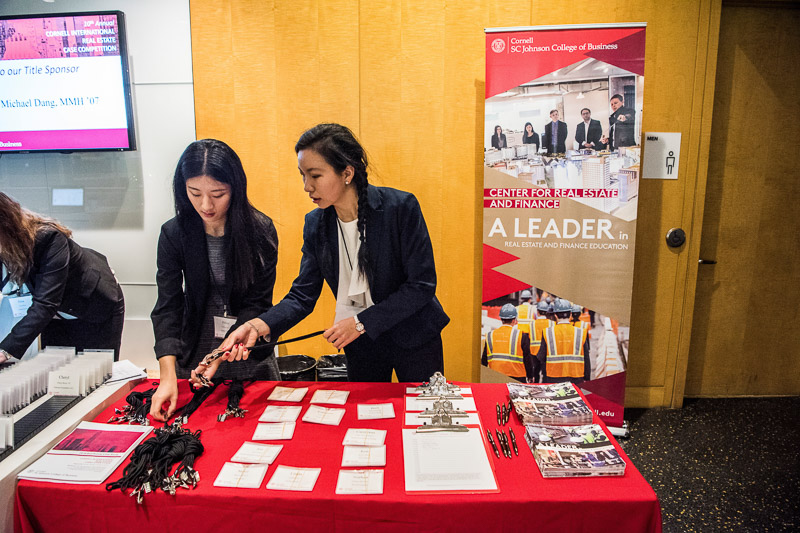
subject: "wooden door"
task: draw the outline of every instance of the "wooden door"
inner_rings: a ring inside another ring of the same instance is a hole
[[[798,72],[800,11],[772,1],[769,8],[724,4],[722,9],[710,153],[700,258],[717,262],[699,266],[685,389],[685,396],[794,395],[800,393],[800,370],[798,312],[800,305],[800,222],[800,175],[797,156],[800,143],[800,76]]]

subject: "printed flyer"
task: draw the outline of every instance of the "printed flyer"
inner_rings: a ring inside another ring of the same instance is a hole
[[[638,24],[486,29],[486,91],[484,132],[483,261],[482,334],[485,340],[482,361],[500,372],[512,368],[507,362],[523,360],[517,350],[530,353],[525,376],[514,375],[532,382],[573,382],[582,388],[595,411],[611,426],[622,426],[628,349],[640,165],[646,24]],[[521,335],[501,334],[504,323],[528,334],[530,348],[513,345]],[[499,314],[505,303],[517,308],[516,323]]]

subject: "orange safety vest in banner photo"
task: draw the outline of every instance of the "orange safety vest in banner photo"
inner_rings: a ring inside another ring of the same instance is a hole
[[[517,322],[518,320],[517,326],[521,332],[528,334],[531,339],[533,339],[531,329],[531,325],[535,317],[535,307],[528,303],[523,303],[516,307],[518,313]]]
[[[539,318],[534,321],[533,326],[534,330],[534,334],[531,338],[532,353],[534,354],[538,353],[541,343],[543,333],[546,329],[555,325],[556,323],[546,318]]]
[[[522,336],[522,332],[515,326],[503,325],[498,328],[488,333],[486,340],[487,354],[487,361],[489,368],[511,377],[525,378],[526,374],[521,344]]]
[[[567,323],[561,323],[546,329],[544,334],[547,345],[546,374],[549,378],[584,378],[584,352],[583,347],[586,340],[587,330],[575,327]]]

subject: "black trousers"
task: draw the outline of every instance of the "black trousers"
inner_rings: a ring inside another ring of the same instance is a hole
[[[347,363],[348,382],[392,382],[392,370],[396,373],[399,382],[418,382],[427,381],[436,371],[444,373],[442,340],[440,335],[418,347],[411,349],[400,347],[390,341],[381,339],[374,341],[364,334],[345,348]]]
[[[119,360],[120,347],[124,321],[124,300],[120,300],[114,311],[104,322],[94,323],[79,319],[70,320],[60,319],[52,319],[41,335],[41,342],[43,347],[52,346],[60,346],[75,347],[78,352],[88,349],[114,349],[114,361]]]

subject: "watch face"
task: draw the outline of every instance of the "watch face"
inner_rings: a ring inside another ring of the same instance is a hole
[[[360,332],[362,332],[364,331],[364,327],[363,323],[359,322],[357,322],[355,326],[356,330]]]

